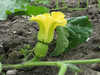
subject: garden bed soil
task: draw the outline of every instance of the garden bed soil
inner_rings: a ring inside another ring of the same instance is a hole
[[[23,58],[24,58],[22,54],[20,54],[20,48],[23,48],[25,44],[29,44],[31,46],[30,49],[31,49],[35,46],[37,42],[33,35],[36,37],[39,30],[38,24],[35,22],[30,22],[28,21],[28,17],[24,16],[17,16],[9,15],[7,20],[3,21],[0,21],[0,57],[4,52],[4,56],[2,60],[1,59],[1,63],[6,64],[16,64],[21,63]],[[88,15],[91,22],[93,26],[93,33],[91,34],[86,42],[77,46],[77,47],[62,54],[56,57],[51,57],[50,54],[54,49],[56,44],[51,45],[49,48],[49,50],[47,56],[42,59],[42,61],[55,61],[72,60],[76,60],[91,59],[100,58],[100,47],[99,49],[100,43],[100,10],[96,7],[98,7],[98,2],[94,0],[89,0],[89,5],[87,9],[85,10],[79,10],[75,11],[69,10],[58,10],[62,12],[66,15],[66,18],[77,17],[84,16]],[[59,71],[59,68],[55,67],[43,66],[41,67],[34,67],[33,69],[29,70],[17,70],[17,71],[16,75],[57,75]],[[100,75],[100,66],[99,68],[98,64],[77,64],[79,65],[75,65],[83,72],[79,73],[77,74],[79,75]],[[73,8],[77,7],[78,1],[79,0],[65,0],[66,5],[69,7]],[[57,0],[50,0],[50,5],[47,6],[50,8],[55,8],[56,3],[54,2]],[[79,6],[83,8],[86,7],[86,0],[81,0],[81,5]],[[74,71],[68,69],[65,75],[74,75]],[[58,0],[59,2],[59,6],[62,7],[63,5],[61,1],[63,0]],[[5,72],[6,74],[6,71],[2,71]],[[55,36],[56,38],[56,33]],[[55,37],[54,40],[56,39]],[[31,57],[30,58],[31,60]]]

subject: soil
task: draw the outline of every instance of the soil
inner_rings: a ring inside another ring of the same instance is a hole
[[[0,62],[4,64],[16,64],[21,63],[24,57],[23,56],[19,51],[20,51],[20,48],[24,48],[25,43],[26,44],[28,44],[32,47],[29,48],[31,49],[35,46],[37,42],[33,35],[36,37],[39,30],[38,24],[35,22],[30,22],[28,21],[28,17],[21,15],[23,16],[17,16],[9,15],[7,20],[3,21],[0,21],[0,57],[4,52],[4,56],[3,58]],[[89,5],[87,9],[85,10],[80,10],[74,11],[70,10],[58,10],[62,12],[66,15],[66,18],[77,17],[89,15],[89,19],[93,25],[93,33],[89,36],[88,40],[84,43],[79,45],[75,48],[60,55],[56,57],[52,57],[49,55],[53,50],[55,48],[55,44],[51,45],[48,53],[46,57],[41,60],[44,61],[54,61],[71,60],[76,60],[91,59],[100,58],[100,47],[99,49],[100,43],[100,10],[98,8],[98,2],[95,0],[89,0]],[[17,70],[17,71],[16,75],[57,75],[59,71],[59,68],[55,67],[41,66],[43,67],[34,67],[33,69],[29,70]],[[77,66],[83,72],[79,73],[77,74],[79,75],[100,75],[100,66],[99,68],[98,64],[81,64],[75,66]],[[69,0],[71,1],[65,0],[66,5],[67,7],[76,8],[78,3],[78,0]],[[50,0],[50,5],[47,5],[47,7],[51,8],[55,8],[56,4],[55,1],[57,0]],[[86,7],[86,0],[81,0],[81,4],[80,7],[82,8]],[[74,72],[69,69],[68,68],[65,75],[74,75]],[[63,0],[58,0],[59,2],[59,6],[61,7],[63,6],[62,1]],[[6,71],[2,71],[5,72],[6,74]],[[56,37],[56,34],[55,35]],[[55,41],[55,38],[54,39]],[[30,58],[31,60],[31,57]],[[91,68],[92,67],[94,68]]]

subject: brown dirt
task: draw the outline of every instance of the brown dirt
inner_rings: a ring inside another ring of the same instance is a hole
[[[10,63],[11,64],[16,64],[21,62],[22,61],[18,59],[23,59],[23,55],[19,54],[18,53],[21,47],[22,49],[26,43],[27,44],[28,44],[32,47],[30,48],[31,50],[33,46],[34,47],[37,42],[34,38],[33,35],[36,36],[36,32],[37,34],[39,30],[38,24],[35,22],[29,22],[27,17],[25,16],[16,16],[10,15],[6,21],[0,21],[0,56],[3,53],[5,53],[3,60],[1,60],[1,63],[6,64]],[[89,17],[89,19],[93,25],[93,32],[89,37],[90,39],[84,43],[79,45],[75,48],[67,52],[56,57],[52,57],[49,55],[53,50],[55,48],[55,44],[51,45],[49,51],[46,57],[41,60],[44,61],[53,61],[72,60],[76,60],[89,59],[100,58],[100,48],[99,50],[100,42],[100,11],[97,7],[98,2],[94,0],[90,0],[89,2],[89,6],[86,11],[84,10],[72,11],[64,10],[66,11],[59,10],[62,11],[66,16],[66,18],[75,17],[84,16],[88,15]],[[57,75],[59,70],[57,67],[50,67],[45,66],[41,67],[34,67],[33,69],[29,70],[18,70],[16,75]],[[100,75],[100,69],[95,67],[96,64],[83,64],[79,65],[75,65],[83,71],[77,75]],[[78,1],[79,0],[73,0],[67,1],[67,0],[65,1],[67,6],[70,7],[74,8],[77,7]],[[50,0],[50,5],[47,6],[50,8],[55,8],[55,4],[56,4],[54,0]],[[80,7],[86,7],[86,0],[81,0],[81,4]],[[70,71],[72,70],[67,70],[65,75],[74,75],[74,72]],[[59,0],[59,6],[62,7],[63,5],[61,1],[62,0]],[[91,66],[95,66],[93,69],[91,69]],[[15,61],[18,60],[20,61]]]

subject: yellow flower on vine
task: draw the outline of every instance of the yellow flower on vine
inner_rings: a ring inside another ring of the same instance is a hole
[[[63,13],[59,12],[52,12],[51,14],[47,13],[40,15],[42,14],[35,16],[33,15],[30,20],[33,21],[34,21],[38,22],[39,26],[39,32],[37,37],[39,41],[46,42],[44,43],[49,43],[53,40],[54,30],[58,25],[61,26],[63,26],[67,24],[67,22],[65,18],[64,20],[65,15]]]

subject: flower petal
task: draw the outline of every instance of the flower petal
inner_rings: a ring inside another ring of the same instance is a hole
[[[60,19],[58,20],[64,19],[65,15],[63,13],[59,12],[52,12],[51,14],[52,18],[55,18]]]
[[[61,26],[63,26],[67,24],[67,20],[63,18],[66,16],[62,13],[60,12],[52,12],[51,15],[47,13],[46,13],[42,15],[38,15],[35,17],[36,16],[31,16],[33,17],[29,20],[38,22],[39,26],[38,40],[48,43],[49,43],[53,40],[54,30],[58,25]]]
[[[33,15],[30,20],[33,21],[43,21],[44,19],[43,15],[37,15],[36,17]]]
[[[65,19],[61,20],[62,23],[58,25],[63,26],[67,24],[67,20]]]
[[[50,14],[46,13],[44,13],[43,16],[46,17],[50,16]]]

